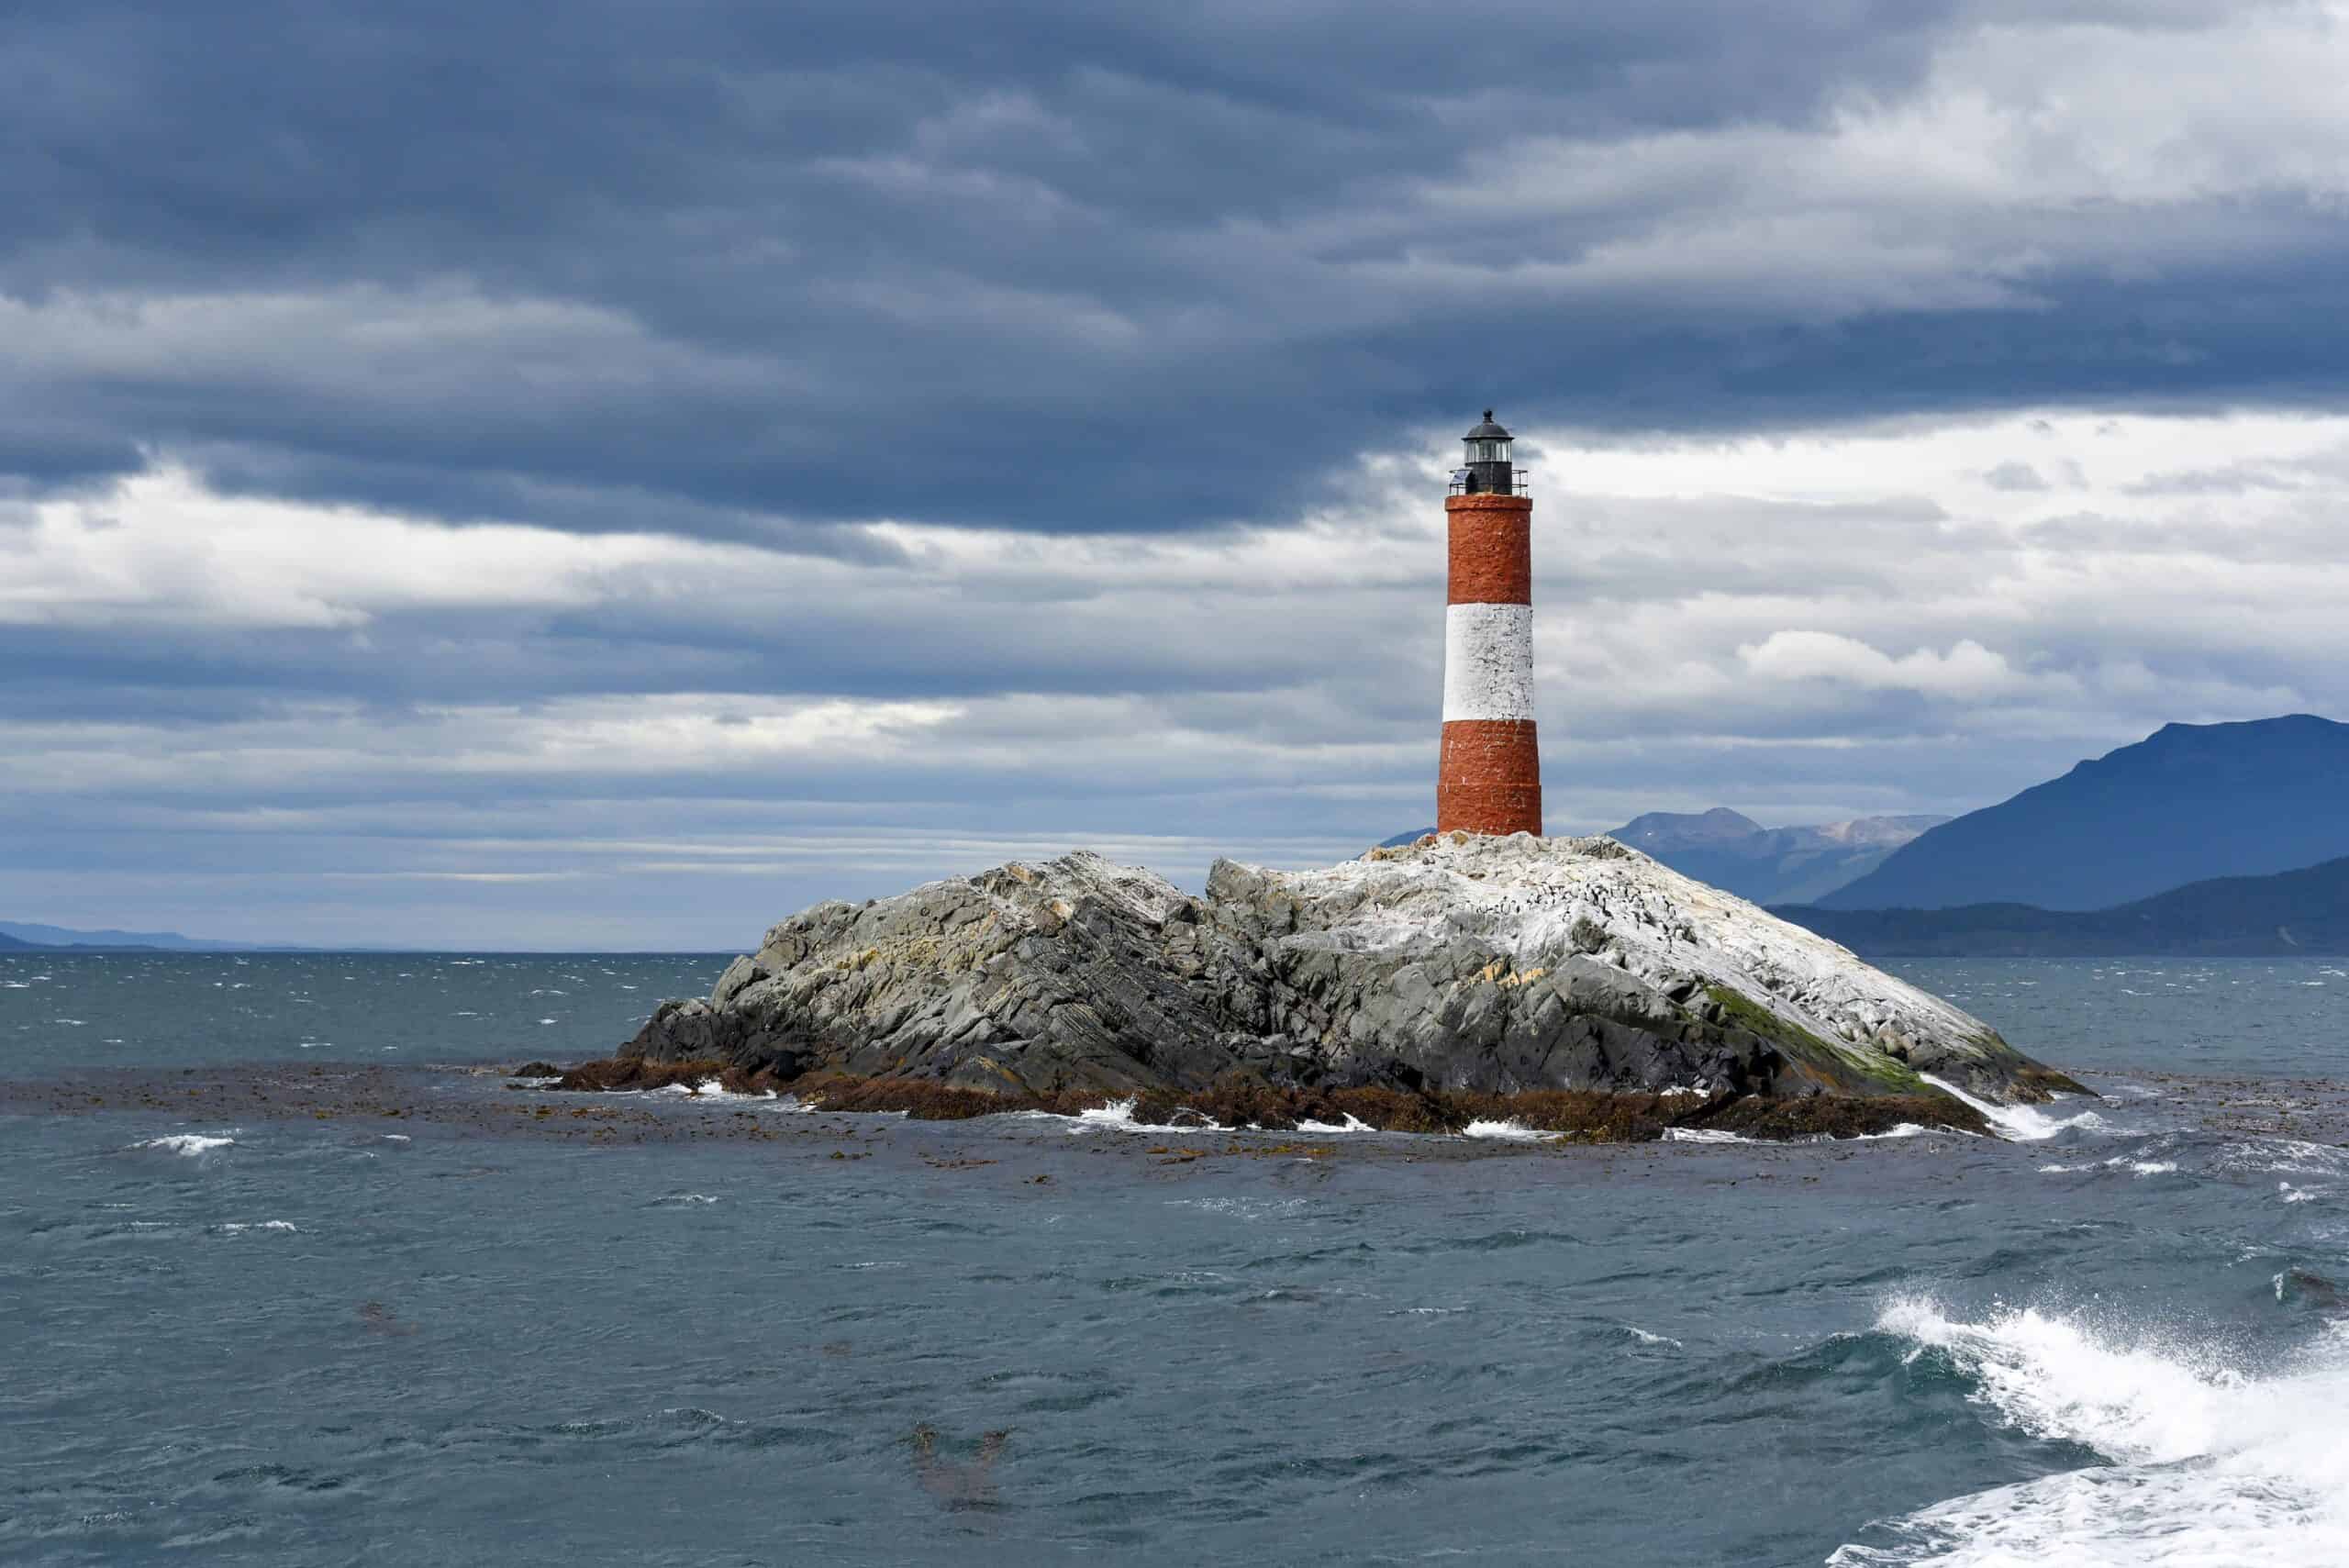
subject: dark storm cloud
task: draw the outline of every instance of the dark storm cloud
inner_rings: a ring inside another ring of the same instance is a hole
[[[1513,416],[1614,428],[1767,425],[1866,412],[2112,395],[2218,399],[2338,395],[2349,284],[2310,264],[2273,311],[2243,306],[2276,263],[2222,249],[2188,272],[2118,284],[2103,267],[2052,268],[2008,307],[1895,309],[1824,320],[1724,279],[1700,311],[1631,280],[1564,292],[1521,274],[1580,260],[1739,184],[1739,162],[1573,208],[1480,196],[1508,145],[1818,126],[1842,104],[1898,97],[1955,29],[2014,7],[1846,2],[1767,12],[1725,0],[1611,7],[1234,3],[1178,10],[1041,3],[1005,8],[828,1],[793,6],[462,4],[354,12],[293,4],[17,5],[0,30],[0,287],[59,324],[0,368],[0,465],[44,483],[132,466],[142,445],[190,454],[228,489],[586,528],[650,527],[712,537],[879,516],[1052,529],[1165,530],[1279,514],[1325,485],[1333,463],[1503,401]],[[2056,12],[2154,29],[2208,19],[2197,7],[2107,4]],[[2307,242],[2339,222],[2303,208],[2273,220]],[[109,333],[95,317],[178,301]]]

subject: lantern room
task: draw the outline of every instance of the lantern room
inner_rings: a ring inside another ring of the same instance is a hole
[[[1486,409],[1481,423],[1464,436],[1465,456],[1464,466],[1454,474],[1451,489],[1453,494],[1523,495],[1527,488],[1518,477],[1512,464],[1512,438],[1509,431],[1495,421],[1493,411]]]

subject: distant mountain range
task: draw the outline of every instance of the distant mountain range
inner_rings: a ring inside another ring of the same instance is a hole
[[[292,948],[190,938],[175,931],[142,932],[110,929],[83,930],[33,923],[0,921],[0,951],[38,951],[61,948],[132,949],[149,951],[240,952],[300,950]]]
[[[1779,907],[1773,912],[1868,956],[2254,956],[2349,954],[2349,857],[2305,869],[2266,876],[2210,879],[2100,912],[2055,911],[2018,904],[1985,904],[1943,909],[1834,910],[1813,907]]]
[[[1812,903],[1874,870],[1898,851],[1950,818],[1935,816],[1873,817],[1816,826],[1767,828],[1734,810],[1718,807],[1700,814],[1650,813],[1608,835],[1644,852],[1676,871],[1758,904]]]
[[[2104,911],[2206,879],[2277,874],[2349,855],[2349,726],[2302,715],[2248,722],[2201,726],[2175,725],[1998,804],[1931,829],[1860,878],[1810,901],[1831,910],[1951,909],[1992,903],[2024,905],[2049,911]]]

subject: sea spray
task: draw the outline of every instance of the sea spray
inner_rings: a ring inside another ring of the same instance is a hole
[[[2206,1338],[2184,1331],[2133,1336],[2085,1315],[2026,1308],[1996,1310],[1976,1322],[1954,1318],[1932,1298],[1908,1297],[1888,1305],[1876,1326],[1913,1345],[1911,1355],[1942,1354],[1970,1380],[1988,1418],[2052,1442],[2080,1444],[2109,1462],[1938,1503],[1889,1526],[1896,1546],[1845,1545],[1828,1560],[1833,1565],[1932,1563],[1975,1568],[2007,1563],[2086,1565],[2194,1564],[2205,1568],[2253,1568],[2349,1562],[2349,1445],[2337,1417],[2349,1394],[2349,1340],[2327,1332],[2286,1365],[2257,1374],[2232,1364]]]
[[[1979,1098],[1953,1084],[1930,1074],[1920,1074],[1923,1081],[1979,1112],[2010,1139],[2022,1141],[2041,1141],[2054,1137],[2069,1128],[2086,1130],[2110,1130],[2102,1118],[2090,1109],[2068,1118],[2056,1118],[2031,1106],[2002,1106]]]

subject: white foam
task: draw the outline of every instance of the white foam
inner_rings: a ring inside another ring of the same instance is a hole
[[[233,1145],[236,1140],[233,1137],[222,1135],[176,1134],[140,1141],[131,1146],[138,1149],[161,1149],[183,1156],[196,1157],[218,1149]]]
[[[1178,1126],[1141,1123],[1133,1119],[1138,1098],[1130,1097],[1107,1106],[1081,1111],[1072,1118],[1054,1118],[1070,1123],[1069,1130],[1073,1133],[1106,1129],[1156,1135],[1213,1133],[1230,1130],[1208,1121],[1197,1126]]]
[[[1310,1120],[1299,1120],[1296,1129],[1301,1132],[1327,1134],[1371,1132],[1377,1130],[1351,1113],[1347,1113],[1343,1125],[1335,1125]]]
[[[2226,1147],[2211,1162],[2213,1169],[2232,1173],[2300,1175],[2338,1175],[2349,1172],[2349,1151],[2301,1140],[2269,1138]]]
[[[1651,1332],[1630,1323],[1621,1326],[1641,1343],[1650,1345],[1667,1345],[1675,1348],[1685,1348],[1680,1340]]]
[[[1463,1130],[1464,1137],[1514,1141],[1539,1141],[1556,1137],[1556,1134],[1534,1130],[1513,1119],[1482,1119],[1470,1122]]]
[[[728,1103],[742,1103],[774,1100],[780,1097],[776,1091],[768,1090],[754,1094],[740,1094],[726,1090],[718,1078],[711,1077],[697,1084],[672,1084],[656,1092],[687,1096],[703,1101]]]
[[[2313,1346],[2294,1365],[2267,1376],[2248,1375],[2189,1336],[2132,1338],[2092,1322],[2035,1310],[1999,1310],[1979,1324],[1953,1320],[1932,1300],[1903,1300],[1887,1307],[1877,1326],[1950,1358],[1978,1384],[1976,1398],[1999,1421],[2043,1439],[2087,1445],[2110,1462],[1953,1499],[1908,1517],[1893,1528],[1907,1543],[1895,1549],[1842,1548],[1827,1561],[1835,1565],[1928,1562],[1977,1568],[1997,1564],[2154,1565],[2241,1568],[2349,1562],[2349,1451],[2337,1413],[2349,1396],[2349,1341],[2336,1335]]]
[[[297,1227],[289,1222],[273,1219],[260,1222],[227,1222],[217,1228],[225,1234],[238,1234],[250,1230],[256,1230],[265,1232],[297,1233]]]
[[[2291,1183],[2279,1181],[2278,1185],[2281,1200],[2288,1205],[2314,1201],[2317,1194],[2304,1188],[2295,1188]]]
[[[2003,1106],[1985,1101],[1932,1074],[1920,1074],[1921,1079],[1978,1111],[2011,1139],[2023,1141],[2043,1141],[2067,1129],[2076,1128],[2085,1130],[2103,1130],[2108,1125],[2093,1111],[2083,1111],[2074,1117],[2059,1118],[2028,1106]]]
[[[1709,1144],[1745,1144],[1759,1141],[1751,1138],[1723,1129],[1674,1127],[1666,1129],[1664,1135],[1665,1140],[1682,1142]]]
[[[1208,1213],[1234,1215],[1250,1221],[1294,1218],[1308,1209],[1308,1200],[1301,1197],[1283,1199],[1237,1196],[1220,1196],[1208,1198],[1168,1200],[1168,1207],[1192,1207]]]

